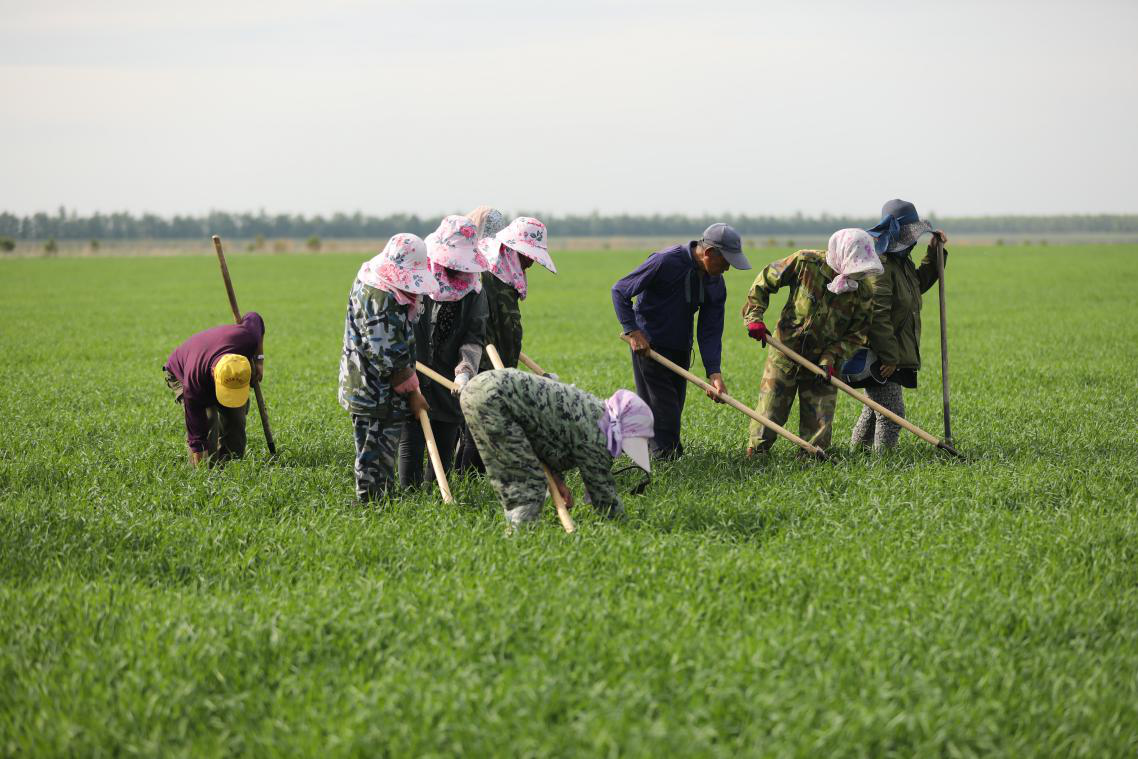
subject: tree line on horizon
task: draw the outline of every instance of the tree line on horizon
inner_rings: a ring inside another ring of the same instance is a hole
[[[370,215],[361,213],[322,215],[211,212],[201,216],[185,215],[163,216],[147,213],[137,215],[127,212],[99,213],[83,216],[61,207],[55,214],[43,212],[22,216],[7,212],[0,213],[0,238],[19,240],[62,240],[195,239],[215,234],[232,238],[302,238],[306,237],[380,239],[399,232],[409,232],[424,236],[435,229],[440,217],[410,214]],[[659,214],[651,215],[617,214],[558,215],[523,211],[518,214],[537,216],[558,236],[692,236],[716,221],[726,221],[744,235],[826,235],[845,227],[868,227],[878,222],[878,218],[828,215],[808,216],[801,214],[774,216],[736,214],[712,215]],[[1056,215],[1025,215],[940,217],[930,213],[929,221],[960,234],[1052,234],[1073,233],[1138,234],[1138,214]]]

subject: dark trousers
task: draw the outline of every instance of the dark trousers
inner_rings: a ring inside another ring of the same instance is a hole
[[[675,458],[684,454],[680,438],[681,416],[686,397],[687,381],[651,358],[642,358],[632,352],[632,363],[637,395],[648,404],[654,416],[654,436],[649,446],[652,456],[663,458]],[[686,369],[690,367],[691,353],[690,349],[683,351],[652,346],[655,351]]]
[[[456,453],[455,467],[460,473],[473,470],[484,475],[486,469],[471,432],[469,426],[464,424],[462,428]]]
[[[398,464],[400,483],[406,488],[417,486],[425,482],[435,482],[434,469],[424,455],[426,451],[426,442],[420,422],[415,418],[404,423],[398,447]],[[444,422],[431,419],[431,425],[445,472],[449,475],[453,467],[457,439],[460,431],[461,422]]]
[[[240,458],[244,455],[247,443],[246,428],[246,421],[249,405],[248,401],[241,408],[228,408],[219,404],[206,407],[206,414],[210,427],[206,443],[206,453],[211,462],[222,462],[235,458]],[[163,368],[166,384],[173,394],[175,402],[181,405],[183,401],[183,388],[177,377],[167,369]]]

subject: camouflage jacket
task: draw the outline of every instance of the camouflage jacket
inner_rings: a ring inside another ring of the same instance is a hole
[[[490,272],[483,272],[482,277],[483,289],[486,294],[489,312],[486,330],[486,343],[494,345],[506,367],[517,367],[522,346],[523,331],[519,305],[520,299],[517,290],[500,280]],[[486,371],[493,368],[488,356],[484,352],[478,371]]]
[[[830,292],[825,286],[836,277],[836,272],[825,263],[825,251],[801,250],[787,257],[771,263],[759,273],[749,293],[743,309],[744,324],[761,321],[769,304],[770,294],[785,286],[790,288],[787,302],[780,317],[775,335],[778,339],[810,360],[839,367],[858,348],[866,344],[872,316],[872,286],[863,282],[856,290],[838,294]]]
[[[390,381],[392,374],[415,364],[415,346],[413,328],[407,317],[408,306],[401,305],[390,294],[356,280],[349,295],[345,324],[344,341],[339,370],[339,403],[352,414],[380,418],[401,418],[409,416],[409,408],[404,398],[394,393]]]
[[[869,346],[884,364],[892,364],[903,369],[920,370],[920,348],[922,296],[938,279],[934,249],[931,243],[919,267],[915,266],[909,256],[884,256],[884,273],[873,278],[874,294],[873,318],[869,334]],[[944,250],[946,265],[948,251]]]
[[[579,388],[515,369],[484,373],[463,392],[463,407],[483,399],[480,405],[490,413],[507,415],[524,430],[529,445],[515,451],[516,441],[505,441],[493,450],[481,452],[484,460],[503,455],[507,472],[510,463],[530,450],[554,471],[562,474],[574,468],[578,469],[593,505],[603,511],[609,509],[619,512],[623,510],[612,471],[613,458],[607,450],[605,436],[598,423],[604,409],[602,400]]]

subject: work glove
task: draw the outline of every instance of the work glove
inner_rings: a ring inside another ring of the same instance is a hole
[[[550,379],[554,381],[560,381],[559,375],[555,373],[551,372],[545,372],[542,376],[546,378]]]
[[[836,371],[833,365],[823,364],[819,366],[823,370],[824,374],[820,375],[815,375],[816,381],[818,384],[827,385],[831,383],[831,379],[836,375]]]
[[[471,375],[465,372],[463,372],[456,375],[454,382],[454,386],[451,391],[454,396],[458,397],[471,378]]]
[[[747,324],[748,335],[753,339],[760,341],[765,348],[766,344],[766,340],[769,335],[769,333],[764,323],[760,321]]]

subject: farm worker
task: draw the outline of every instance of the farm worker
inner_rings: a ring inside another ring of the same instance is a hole
[[[857,385],[864,386],[870,398],[904,418],[905,412],[902,387],[916,388],[920,362],[920,349],[922,296],[938,279],[935,246],[931,241],[920,264],[916,267],[909,256],[921,235],[931,233],[943,243],[948,241],[942,230],[934,231],[928,221],[921,220],[914,205],[904,200],[894,199],[883,205],[881,222],[867,232],[875,239],[875,248],[883,263],[884,272],[873,279],[874,292],[872,321],[866,355],[862,361],[871,368],[872,376]],[[896,446],[901,426],[865,406],[852,432],[852,445],[872,446],[877,450]]]
[[[480,275],[487,299],[488,311],[486,343],[495,345],[505,367],[517,367],[521,351],[523,332],[519,303],[526,298],[528,287],[527,270],[536,262],[556,275],[556,269],[548,250],[548,236],[545,224],[532,217],[517,217],[507,226],[501,211],[483,206],[468,215],[479,227],[479,248],[490,267]],[[459,469],[473,468],[484,472],[484,467],[468,427],[464,427],[457,457]],[[478,367],[480,372],[494,368],[485,352]]]
[[[482,355],[488,316],[487,298],[479,276],[489,265],[477,246],[477,225],[466,216],[452,215],[444,218],[437,229],[425,239],[430,272],[436,279],[437,291],[423,299],[423,312],[414,327],[416,358],[455,383],[454,392],[429,379],[422,379],[423,393],[430,405],[430,418],[445,472],[451,472],[459,431],[463,420],[457,393],[476,374]],[[424,481],[424,455],[426,446],[421,425],[412,421],[404,424],[399,446],[399,476],[404,487],[417,486]],[[427,466],[426,476],[433,482],[434,470]]]
[[[190,337],[172,352],[163,366],[166,384],[183,408],[191,464],[196,466],[208,457],[212,461],[221,462],[243,456],[246,446],[245,427],[251,379],[261,381],[264,369],[263,340],[266,326],[257,312],[247,312],[239,324],[222,325],[200,332]]]
[[[362,265],[350,290],[345,321],[344,341],[339,370],[339,403],[351,414],[356,450],[354,473],[357,499],[362,502],[382,499],[393,488],[395,473],[395,455],[404,420],[430,408],[420,390],[415,365],[415,340],[413,325],[423,311],[423,298],[437,290],[437,282],[429,270],[425,243],[414,234],[397,234],[389,239],[382,252]]]
[[[655,251],[636,269],[615,283],[611,292],[616,315],[631,344],[633,370],[637,394],[649,404],[655,419],[654,436],[649,447],[653,457],[665,460],[678,458],[683,452],[680,436],[680,422],[686,395],[686,381],[647,356],[649,348],[687,369],[690,365],[693,340],[693,317],[698,312],[697,335],[702,359],[710,384],[719,392],[727,392],[720,366],[726,289],[722,274],[732,266],[743,270],[752,268],[743,253],[739,234],[726,223],[716,223],[707,228],[700,239]],[[709,392],[708,397],[718,401],[717,395]]]
[[[765,344],[769,333],[763,319],[772,293],[789,286],[788,298],[778,323],[776,336],[784,344],[820,366],[828,374],[823,378],[801,367],[776,349],[768,349],[756,411],[781,425],[787,421],[796,393],[799,399],[799,436],[824,450],[830,444],[837,389],[829,381],[838,366],[866,343],[872,312],[872,287],[858,285],[862,278],[884,271],[868,233],[859,229],[842,229],[832,234],[826,251],[804,249],[766,266],[756,278],[743,307],[743,321],[750,337]],[[747,455],[769,450],[777,435],[754,421],[750,425]]]
[[[580,473],[591,503],[606,518],[619,518],[625,514],[611,469],[613,459],[623,451],[642,469],[649,471],[648,439],[653,433],[653,417],[648,405],[630,391],[618,390],[605,402],[577,387],[513,369],[482,373],[469,382],[459,397],[467,423],[483,456],[489,480],[502,501],[507,521],[514,526],[537,519],[546,496],[547,485],[541,464],[549,465],[558,488],[571,507],[573,498],[560,475],[575,467]]]

